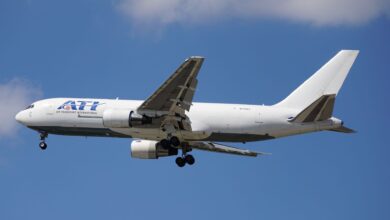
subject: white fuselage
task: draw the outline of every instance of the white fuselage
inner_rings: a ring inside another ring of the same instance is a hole
[[[290,122],[290,119],[296,116],[300,110],[270,106],[234,104],[200,103],[193,102],[190,111],[185,113],[191,122],[192,131],[182,131],[174,134],[184,140],[203,140],[223,142],[243,142],[263,140],[304,133],[331,129],[340,127],[342,123],[339,119],[333,118],[324,121],[305,123],[298,123]],[[166,134],[159,128],[154,128],[110,127],[104,124],[103,119],[104,112],[111,109],[115,109],[136,110],[144,101],[132,100],[94,99],[82,98],[52,98],[38,101],[32,104],[34,106],[24,110],[17,114],[16,119],[28,127],[38,131],[56,134],[86,136],[101,136],[128,137],[151,140],[159,140],[166,138]]]

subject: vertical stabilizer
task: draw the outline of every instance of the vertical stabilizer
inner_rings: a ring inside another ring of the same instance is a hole
[[[276,106],[299,109],[302,110],[308,107],[322,96],[327,95],[336,95],[340,89],[347,75],[359,52],[358,50],[342,50],[337,54],[314,74],[302,84],[287,97],[280,102],[276,104]]]

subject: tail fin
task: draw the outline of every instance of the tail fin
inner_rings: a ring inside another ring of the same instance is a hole
[[[310,105],[318,100],[323,96],[333,95],[336,96],[342,85],[347,75],[359,52],[358,50],[342,50],[323,66],[313,75],[302,84],[287,97],[283,100],[275,105],[278,106],[297,109],[302,110],[309,107]]]

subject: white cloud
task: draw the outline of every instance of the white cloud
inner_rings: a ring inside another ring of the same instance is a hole
[[[9,137],[13,136],[16,132],[18,127],[17,123],[14,118],[17,112],[23,109],[35,99],[43,95],[40,88],[25,80],[18,79],[14,79],[0,85],[0,120],[0,139],[4,137]]]
[[[390,15],[390,0],[119,0],[118,8],[134,25],[143,27],[154,28],[158,28],[177,23],[183,25],[196,23],[201,24],[222,20],[226,20],[239,18],[248,19],[266,19],[273,18],[286,20],[296,22],[308,23],[314,25],[357,25],[366,23],[380,16],[386,16]]]

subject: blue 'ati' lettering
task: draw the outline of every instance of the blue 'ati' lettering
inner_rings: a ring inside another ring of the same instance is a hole
[[[90,110],[95,111],[96,111],[96,109],[99,104],[99,103],[100,102],[97,101],[93,102],[93,103]]]
[[[77,107],[75,101],[70,100],[66,102],[56,109],[58,109],[58,110],[62,109],[69,110],[77,110]]]
[[[67,101],[56,109],[58,110],[88,110],[88,107],[90,106],[90,108],[89,110],[94,111],[96,111],[97,107],[100,105],[99,101],[78,101],[71,100]],[[89,105],[89,103],[93,103],[91,104]],[[87,109],[86,108],[87,106]]]
[[[76,102],[80,103],[79,110],[84,110],[84,109],[87,104],[87,103],[91,103],[91,101],[78,101]]]

